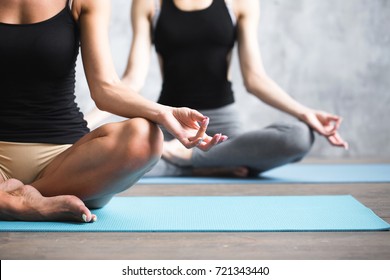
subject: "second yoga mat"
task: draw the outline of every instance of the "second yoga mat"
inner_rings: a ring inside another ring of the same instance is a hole
[[[388,230],[390,225],[379,217],[370,209],[366,207],[351,196],[248,196],[226,197],[222,196],[196,197],[116,197],[105,207],[94,212],[98,217],[98,221],[90,224],[78,223],[50,222],[8,222],[0,221],[0,231],[49,232],[230,232],[317,231],[365,231]]]
[[[254,184],[287,183],[311,183],[315,184],[320,183],[385,183],[390,182],[390,164],[306,164],[300,163],[298,164],[292,164],[280,167],[263,173],[258,178],[245,178],[241,179],[237,178],[196,177],[143,177],[137,184]]]

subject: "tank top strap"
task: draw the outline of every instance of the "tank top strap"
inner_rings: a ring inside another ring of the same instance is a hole
[[[161,4],[162,0],[154,0],[154,5],[155,11],[160,11],[161,7]]]
[[[72,10],[73,0],[67,0],[67,6],[68,6],[70,10]]]
[[[154,30],[156,28],[157,22],[161,12],[161,0],[154,0],[154,12],[152,20],[152,25]]]

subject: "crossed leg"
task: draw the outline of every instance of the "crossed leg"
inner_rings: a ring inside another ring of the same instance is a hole
[[[136,118],[118,123],[107,124],[93,131],[82,138],[71,147],[56,158],[46,167],[37,180],[30,185],[26,185],[15,179],[0,182],[0,219],[15,220],[63,220],[90,221],[95,218],[87,208],[101,208],[117,193],[125,190],[130,187],[146,172],[151,169],[161,156],[163,139],[162,134],[158,127],[145,119]]]
[[[176,139],[164,143],[163,159],[172,165],[177,166],[177,169],[191,168],[192,175],[201,176],[228,176],[239,177],[256,176],[261,172],[289,163],[295,162],[300,160],[308,153],[312,146],[314,141],[314,135],[311,129],[307,125],[302,122],[295,122],[291,123],[279,123],[271,125],[263,129],[251,131],[236,135],[226,142],[219,145],[207,152],[203,152],[199,150],[185,150]],[[160,163],[158,167],[163,165]]]

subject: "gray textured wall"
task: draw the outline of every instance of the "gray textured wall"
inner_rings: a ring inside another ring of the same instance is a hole
[[[390,159],[390,118],[389,114],[390,100],[390,0],[262,0],[262,15],[258,37],[265,66],[269,75],[297,100],[311,107],[325,110],[341,115],[344,119],[341,129],[342,136],[350,143],[350,151],[330,147],[324,138],[318,137],[310,156],[315,157],[350,158],[379,158]],[[243,86],[236,56],[233,62],[233,82],[238,105],[246,111],[241,118],[248,130],[264,126],[274,121],[289,119],[286,115],[264,105],[246,92]],[[131,37],[129,14],[131,0],[113,0],[112,19],[110,33],[112,52],[117,70],[121,74],[125,68]],[[153,58],[143,95],[154,100],[157,98],[161,80],[154,53]],[[82,72],[81,61],[78,68],[77,96],[80,106],[85,113],[93,107]]]

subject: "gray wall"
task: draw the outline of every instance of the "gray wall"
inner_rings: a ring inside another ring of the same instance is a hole
[[[265,67],[269,75],[291,95],[299,101],[311,107],[321,109],[341,115],[344,120],[340,131],[350,145],[349,151],[331,147],[324,138],[318,137],[310,156],[315,157],[342,158],[377,158],[390,159],[390,118],[389,114],[390,96],[390,0],[262,0],[262,14],[258,37]],[[236,57],[233,59],[233,82],[237,104],[246,112],[241,117],[248,130],[258,128],[278,120],[288,120],[290,117],[264,105],[246,92],[243,86]],[[124,71],[131,39],[131,30],[129,19],[131,0],[113,0],[112,19],[110,33],[112,53],[119,75]],[[156,101],[160,87],[161,80],[154,52],[146,85],[141,94]],[[77,95],[80,106],[85,113],[93,107],[84,78],[80,60],[78,67]]]

